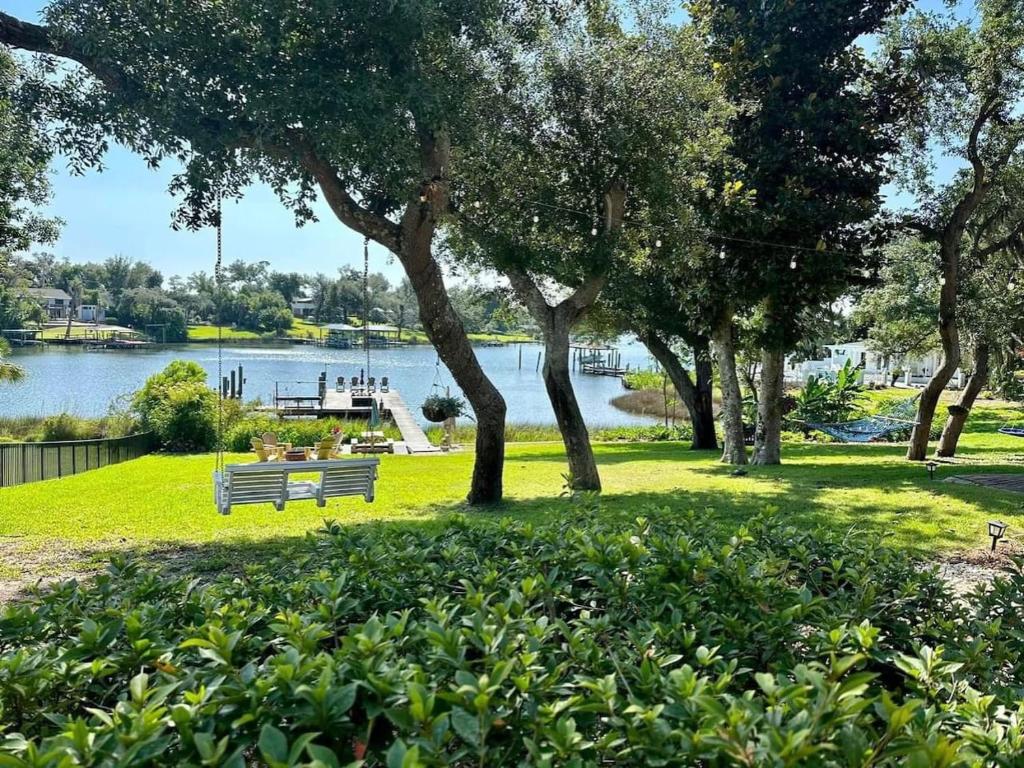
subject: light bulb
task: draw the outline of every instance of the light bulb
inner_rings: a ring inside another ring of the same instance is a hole
[[[1010,282],[1009,284],[1008,282],[1007,288],[1009,291],[1013,291],[1016,289],[1016,285],[1014,282]]]
[[[659,239],[658,238],[655,242],[655,246],[656,248],[660,248],[662,245],[662,241]]]
[[[481,202],[479,201],[475,201],[474,203],[474,207],[478,209],[481,207]]]
[[[946,285],[946,279],[943,275],[939,280],[939,284],[943,286]]]
[[[723,246],[720,251],[719,255],[719,259],[723,261],[726,259],[726,252],[724,246]]]
[[[419,199],[421,203],[425,203],[427,200],[427,199],[426,195],[422,194],[421,194]]]
[[[598,231],[596,227],[594,228],[592,228],[591,233],[592,236],[596,236],[598,233]]]
[[[539,222],[539,217],[540,216],[534,215],[532,219],[533,223],[535,224]]]
[[[791,260],[789,265],[790,269],[794,269],[794,271],[797,267],[797,262],[795,258]]]

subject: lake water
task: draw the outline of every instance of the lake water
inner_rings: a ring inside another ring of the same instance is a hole
[[[153,350],[86,352],[77,349],[52,346],[45,350],[16,350],[15,361],[26,369],[27,377],[19,383],[0,385],[0,416],[44,415],[65,411],[82,416],[101,416],[116,397],[136,391],[151,374],[159,371],[175,358],[196,361],[210,374],[211,387],[216,383],[217,351],[213,345],[184,345]],[[282,394],[316,394],[316,376],[326,368],[332,386],[337,376],[356,377],[366,365],[365,351],[331,349],[312,346],[226,346],[224,352],[224,374],[242,364],[246,381],[244,397],[271,402],[276,382]],[[506,399],[510,423],[555,423],[537,363],[540,345],[521,345],[522,364],[519,368],[520,345],[476,348],[481,364]],[[371,350],[370,376],[389,376],[391,388],[398,390],[413,413],[419,416],[418,404],[437,387],[451,387],[453,393],[459,392],[446,368],[440,364],[433,348],[425,345]],[[654,419],[627,414],[608,402],[624,391],[620,379],[575,373],[573,383],[585,418],[592,427],[650,423]],[[638,344],[620,345],[623,366],[650,368],[653,363],[645,348]]]

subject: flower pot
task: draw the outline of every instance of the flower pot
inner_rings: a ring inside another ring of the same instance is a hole
[[[433,423],[443,423],[448,417],[446,411],[442,408],[430,405],[424,404],[421,408],[424,418]]]

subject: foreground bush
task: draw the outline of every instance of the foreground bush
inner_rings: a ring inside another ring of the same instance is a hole
[[[577,522],[544,528],[512,524],[471,526],[457,520],[437,535],[374,527],[352,530],[333,525],[272,562],[203,585],[118,563],[91,588],[67,583],[32,604],[9,608],[0,622],[0,765],[348,765],[593,765],[1016,765],[1024,745],[1021,728],[1022,573],[1017,569],[985,595],[958,604],[939,580],[902,555],[851,538],[831,543],[760,517],[725,541],[714,536],[700,513],[674,519],[659,511],[631,524],[593,523],[593,509],[583,509]]]

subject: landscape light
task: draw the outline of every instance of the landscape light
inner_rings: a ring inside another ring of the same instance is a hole
[[[929,474],[930,479],[933,480],[935,479],[935,471],[938,466],[937,462],[933,461],[928,461],[926,464],[926,468]]]
[[[1007,526],[1006,524],[1000,521],[988,521],[988,531],[989,535],[992,539],[991,551],[995,551],[997,542],[1004,536]]]

